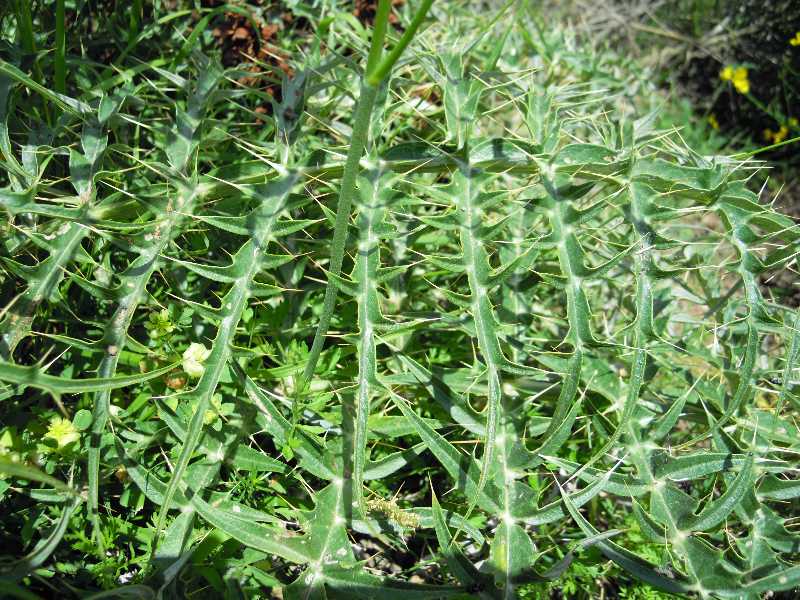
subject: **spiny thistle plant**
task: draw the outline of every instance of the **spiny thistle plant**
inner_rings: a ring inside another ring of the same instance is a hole
[[[800,229],[751,191],[754,165],[721,156],[702,156],[683,145],[679,132],[655,130],[656,111],[636,114],[634,80],[598,55],[590,64],[558,30],[544,30],[525,8],[510,5],[479,27],[426,0],[404,7],[402,34],[389,28],[390,1],[380,0],[371,30],[333,12],[282,84],[269,117],[251,107],[264,96],[197,51],[198,35],[189,35],[172,62],[158,58],[104,75],[96,87],[82,74],[73,96],[49,88],[41,73],[13,53],[0,63],[0,147],[4,224],[0,464],[5,552],[17,552],[0,567],[0,589],[10,597],[32,598],[64,580],[78,593],[101,589],[100,597],[265,597],[280,587],[284,598],[513,598],[545,593],[593,550],[615,564],[620,576],[672,595],[706,598],[756,598],[800,585],[797,472],[800,345],[796,312],[764,294],[760,281],[797,260]],[[91,578],[65,566],[69,544],[85,555]],[[62,64],[59,51],[36,64]],[[11,509],[30,519],[24,530]]]

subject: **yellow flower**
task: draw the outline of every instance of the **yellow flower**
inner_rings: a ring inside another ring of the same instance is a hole
[[[745,67],[740,67],[735,70],[733,80],[734,87],[742,94],[748,94],[750,90],[750,84],[748,78],[748,71]]]
[[[785,140],[789,132],[789,128],[785,125],[782,125],[778,131],[774,132],[770,129],[765,129],[763,133],[765,140],[773,142],[775,145]]]
[[[80,434],[70,420],[62,417],[55,417],[51,420],[47,431],[44,435],[45,438],[49,438],[55,441],[59,450],[79,440]]]
[[[788,123],[789,127],[796,128],[798,127],[798,119],[794,117],[792,117],[788,119]]]
[[[790,45],[795,46],[800,46],[800,31],[797,31],[794,37],[789,40]]]
[[[707,117],[707,121],[711,127],[715,130],[719,130],[719,124],[717,119],[715,115],[712,113]]]
[[[202,365],[210,355],[211,350],[206,348],[203,344],[197,343],[193,343],[184,351],[183,356],[182,367],[189,377],[194,378],[198,378],[202,376],[205,367]]]
[[[748,94],[750,90],[750,85],[748,77],[748,69],[745,67],[735,67],[728,65],[720,72],[720,78],[724,81],[731,81],[738,92],[742,94]]]

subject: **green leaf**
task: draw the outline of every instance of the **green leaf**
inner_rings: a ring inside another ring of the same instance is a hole
[[[700,452],[678,457],[665,457],[664,461],[655,468],[654,476],[659,479],[668,478],[676,481],[696,479],[710,474],[741,468],[752,462],[751,457],[724,453]]]
[[[91,412],[85,409],[82,409],[77,412],[73,418],[73,424],[78,431],[84,431],[91,426],[92,420]]]
[[[234,264],[244,265],[241,274],[222,299],[222,318],[202,375],[191,395],[197,402],[196,409],[188,426],[183,444],[165,493],[165,500],[160,509],[157,521],[157,530],[161,532],[170,506],[170,502],[182,479],[202,434],[205,414],[223,374],[227,372],[233,342],[237,327],[247,306],[254,280],[262,268],[265,251],[274,237],[273,228],[278,219],[286,209],[289,196],[296,182],[294,174],[257,189],[257,195],[262,204],[254,211],[252,238],[245,243],[234,257]]]
[[[789,567],[783,566],[779,568],[778,572],[768,576],[760,578],[741,587],[741,592],[756,594],[762,594],[768,592],[777,592],[796,588],[800,583],[800,566],[793,566]]]
[[[72,487],[32,466],[10,462],[4,458],[0,458],[0,472],[13,477],[43,483],[52,487],[56,490],[73,497],[80,497],[80,492]]]
[[[668,577],[657,570],[655,566],[611,541],[600,539],[596,543],[605,556],[617,564],[630,574],[660,590],[675,594],[684,594],[692,591],[692,586],[681,576],[677,574],[673,577]],[[597,536],[599,532],[581,515],[577,508],[563,491],[561,491],[565,506],[584,534],[591,537]]]
[[[297,442],[292,448],[302,460],[304,468],[316,476],[329,481],[339,477],[323,456],[323,444],[312,435],[307,432],[293,428],[291,424],[281,413],[269,397],[248,377],[237,363],[233,361],[232,365],[239,378],[244,384],[245,391],[249,399],[260,411],[257,420],[260,427],[273,437],[278,447],[286,446],[291,438]]]
[[[277,555],[293,563],[304,564],[313,561],[313,556],[299,544],[300,540],[296,538],[292,539],[278,530],[232,516],[228,512],[215,508],[195,495],[191,500],[191,505],[204,520],[243,544],[271,555]]]
[[[434,492],[432,492],[432,501],[431,510],[435,532],[442,553],[451,571],[464,586],[472,586],[476,584],[481,584],[484,578],[475,567],[464,555],[458,546],[454,544],[451,534],[446,522],[444,514]]]
[[[482,490],[478,484],[480,480],[480,470],[472,457],[462,454],[451,444],[433,429],[407,405],[406,401],[392,394],[391,399],[407,419],[414,424],[419,436],[467,497],[475,499],[476,504],[491,514],[499,514],[503,508],[495,501],[496,493],[488,492],[494,486],[488,482]]]
[[[772,475],[767,475],[758,487],[757,493],[760,498],[771,500],[787,500],[800,497],[800,480],[786,480],[780,479]]]
[[[198,449],[208,458],[213,461],[223,461],[232,467],[246,471],[262,471],[280,473],[285,473],[287,469],[286,465],[277,460],[251,448],[241,443],[238,431],[231,432],[228,427],[224,427],[222,432],[226,439],[221,440],[215,435],[208,433],[201,438]],[[178,415],[162,402],[159,402],[159,414],[181,443],[185,439],[186,431],[186,425]]]
[[[724,520],[736,507],[747,492],[751,490],[753,463],[753,455],[749,454],[741,470],[722,496],[708,503],[699,514],[678,525],[685,531],[703,531],[713,528]]]
[[[502,520],[497,529],[495,537],[492,541],[489,560],[491,567],[495,574],[495,582],[503,591],[503,598],[511,599],[515,597],[516,582],[525,579],[529,574],[537,557],[534,544],[527,532],[519,525]]]
[[[372,575],[359,568],[330,567],[321,575],[306,582],[299,582],[287,587],[285,597],[289,600],[301,599],[306,600],[346,598],[369,600],[376,598],[391,600],[436,600],[446,598],[464,598],[464,588],[444,585],[430,585],[409,583]]]
[[[0,58],[0,74],[7,76],[23,85],[42,96],[64,111],[79,116],[91,112],[90,107],[82,102],[51,90],[40,84],[13,65]]]
[[[0,361],[0,381],[44,390],[54,395],[79,393],[94,391],[119,389],[144,382],[158,377],[167,373],[175,368],[177,364],[173,364],[138,375],[119,376],[104,378],[73,379],[44,374],[38,366],[22,366]]]

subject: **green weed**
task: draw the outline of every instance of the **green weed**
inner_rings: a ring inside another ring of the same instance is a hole
[[[266,70],[257,77],[280,82],[279,97],[242,82],[246,67],[221,68],[203,28],[225,11],[203,10],[187,28],[188,12],[134,2],[105,23],[117,33],[113,69],[81,55],[61,26],[48,34],[30,26],[80,8],[67,0],[32,13],[18,6],[1,22],[6,42],[0,68],[0,203],[7,215],[2,253],[0,495],[5,561],[0,570],[0,586],[9,597],[145,597],[298,598],[505,598],[585,597],[656,598],[755,598],[800,586],[795,513],[800,490],[796,477],[799,337],[795,312],[768,295],[760,281],[796,262],[800,230],[749,187],[756,165],[691,147],[677,130],[666,128],[644,74],[619,56],[585,49],[522,3],[509,3],[486,20],[450,3],[417,2],[397,10],[402,30],[389,26],[390,2],[382,0],[369,27],[333,2],[323,2],[308,34],[296,33],[291,74]],[[142,41],[152,37],[164,45],[154,56]]]

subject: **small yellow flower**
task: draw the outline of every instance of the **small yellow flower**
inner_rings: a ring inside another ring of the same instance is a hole
[[[737,91],[742,94],[748,94],[750,90],[750,83],[748,77],[748,69],[745,67],[739,67],[735,68],[728,64],[720,73],[720,78],[724,81],[731,81]]]
[[[62,417],[54,417],[50,422],[47,432],[44,435],[45,438],[49,438],[55,441],[58,449],[62,449],[80,439],[80,434],[70,420]]]
[[[740,67],[735,70],[734,74],[733,83],[738,92],[742,94],[748,94],[750,90],[750,84],[748,78],[748,71],[745,67]]]
[[[785,140],[789,131],[785,125],[782,125],[778,131],[773,136],[773,140],[776,145],[784,140]]]
[[[207,348],[202,344],[198,343],[192,343],[184,352],[182,356],[183,359],[182,364],[183,369],[190,378],[198,378],[202,376],[204,372],[204,363],[211,353],[211,350]]]
[[[790,45],[795,46],[800,46],[800,31],[797,31],[794,37],[789,40]]]
[[[719,124],[717,119],[715,115],[712,113],[707,117],[707,121],[711,127],[715,130],[719,130]]]
[[[788,123],[789,127],[796,128],[798,127],[798,119],[794,117],[792,117],[788,119]]]
[[[778,131],[774,132],[770,129],[765,129],[763,133],[765,140],[773,142],[775,145],[785,140],[789,132],[789,128],[785,125],[782,125]]]

